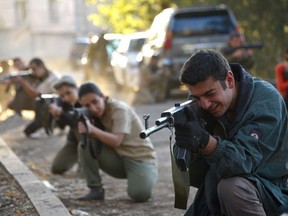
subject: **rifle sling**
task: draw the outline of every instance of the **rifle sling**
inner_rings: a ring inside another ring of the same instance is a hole
[[[100,143],[100,141],[94,139],[88,138],[88,144],[91,156],[93,157],[91,158],[98,159],[99,154],[100,155],[102,148],[102,143]]]
[[[169,139],[170,139],[170,155],[171,159],[172,177],[173,181],[175,198],[174,199],[174,208],[183,209],[185,210],[187,207],[187,203],[189,196],[190,186],[190,182],[189,171],[183,172],[179,170],[176,164],[175,159],[173,155],[172,146],[172,134]]]

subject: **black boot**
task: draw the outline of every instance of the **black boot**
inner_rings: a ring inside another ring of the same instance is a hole
[[[25,135],[28,137],[33,133],[37,131],[38,129],[42,128],[42,126],[41,122],[39,122],[35,120],[32,121],[32,122],[28,124],[24,131]]]
[[[82,201],[100,200],[104,200],[104,196],[105,192],[103,188],[90,188],[90,190],[88,194],[84,196],[78,198],[77,200]]]

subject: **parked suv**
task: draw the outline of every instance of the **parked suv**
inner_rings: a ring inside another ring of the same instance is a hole
[[[179,87],[179,83],[178,79],[180,74],[181,69],[186,60],[198,49],[211,49],[220,50],[227,42],[231,33],[239,30],[235,17],[230,9],[224,5],[220,5],[216,6],[212,6],[194,7],[178,9],[169,8],[164,10],[154,18],[149,31],[149,37],[144,45],[141,54],[142,54],[141,69],[153,68],[153,72],[155,73],[155,59],[157,60],[156,67],[159,70],[165,70],[165,73],[169,73],[168,83],[165,96],[168,97],[172,89]]]
[[[139,90],[140,75],[140,71],[138,59],[138,55],[141,50],[147,36],[147,32],[135,32],[137,33],[128,34],[124,35],[119,44],[118,49],[113,52],[111,62],[112,67],[116,84],[120,86],[125,86],[134,90]]]
[[[72,69],[82,69],[89,66],[91,70],[96,70],[99,63],[97,56],[99,59],[99,55],[95,54],[99,51],[99,49],[103,48],[102,53],[107,55],[106,58],[110,65],[111,58],[113,51],[117,49],[119,43],[122,37],[122,34],[106,33],[103,35],[95,35],[91,37],[77,37],[73,43],[69,56],[69,59]],[[101,46],[105,46],[104,48]]]

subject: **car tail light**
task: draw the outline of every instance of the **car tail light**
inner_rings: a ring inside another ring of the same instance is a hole
[[[172,32],[169,31],[166,36],[166,39],[164,45],[164,50],[166,50],[172,48]]]

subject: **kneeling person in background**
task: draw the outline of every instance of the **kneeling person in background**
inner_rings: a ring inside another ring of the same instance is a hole
[[[49,105],[49,111],[57,120],[57,124],[63,127],[67,125],[70,127],[69,131],[67,135],[66,142],[65,144],[57,154],[53,161],[51,171],[55,174],[62,174],[72,168],[78,160],[77,147],[79,140],[79,136],[77,126],[78,122],[73,115],[68,112],[76,108],[80,108],[81,106],[78,100],[78,88],[76,83],[74,79],[70,76],[63,76],[54,86],[54,87],[59,95],[60,100],[57,104],[56,102]]]

